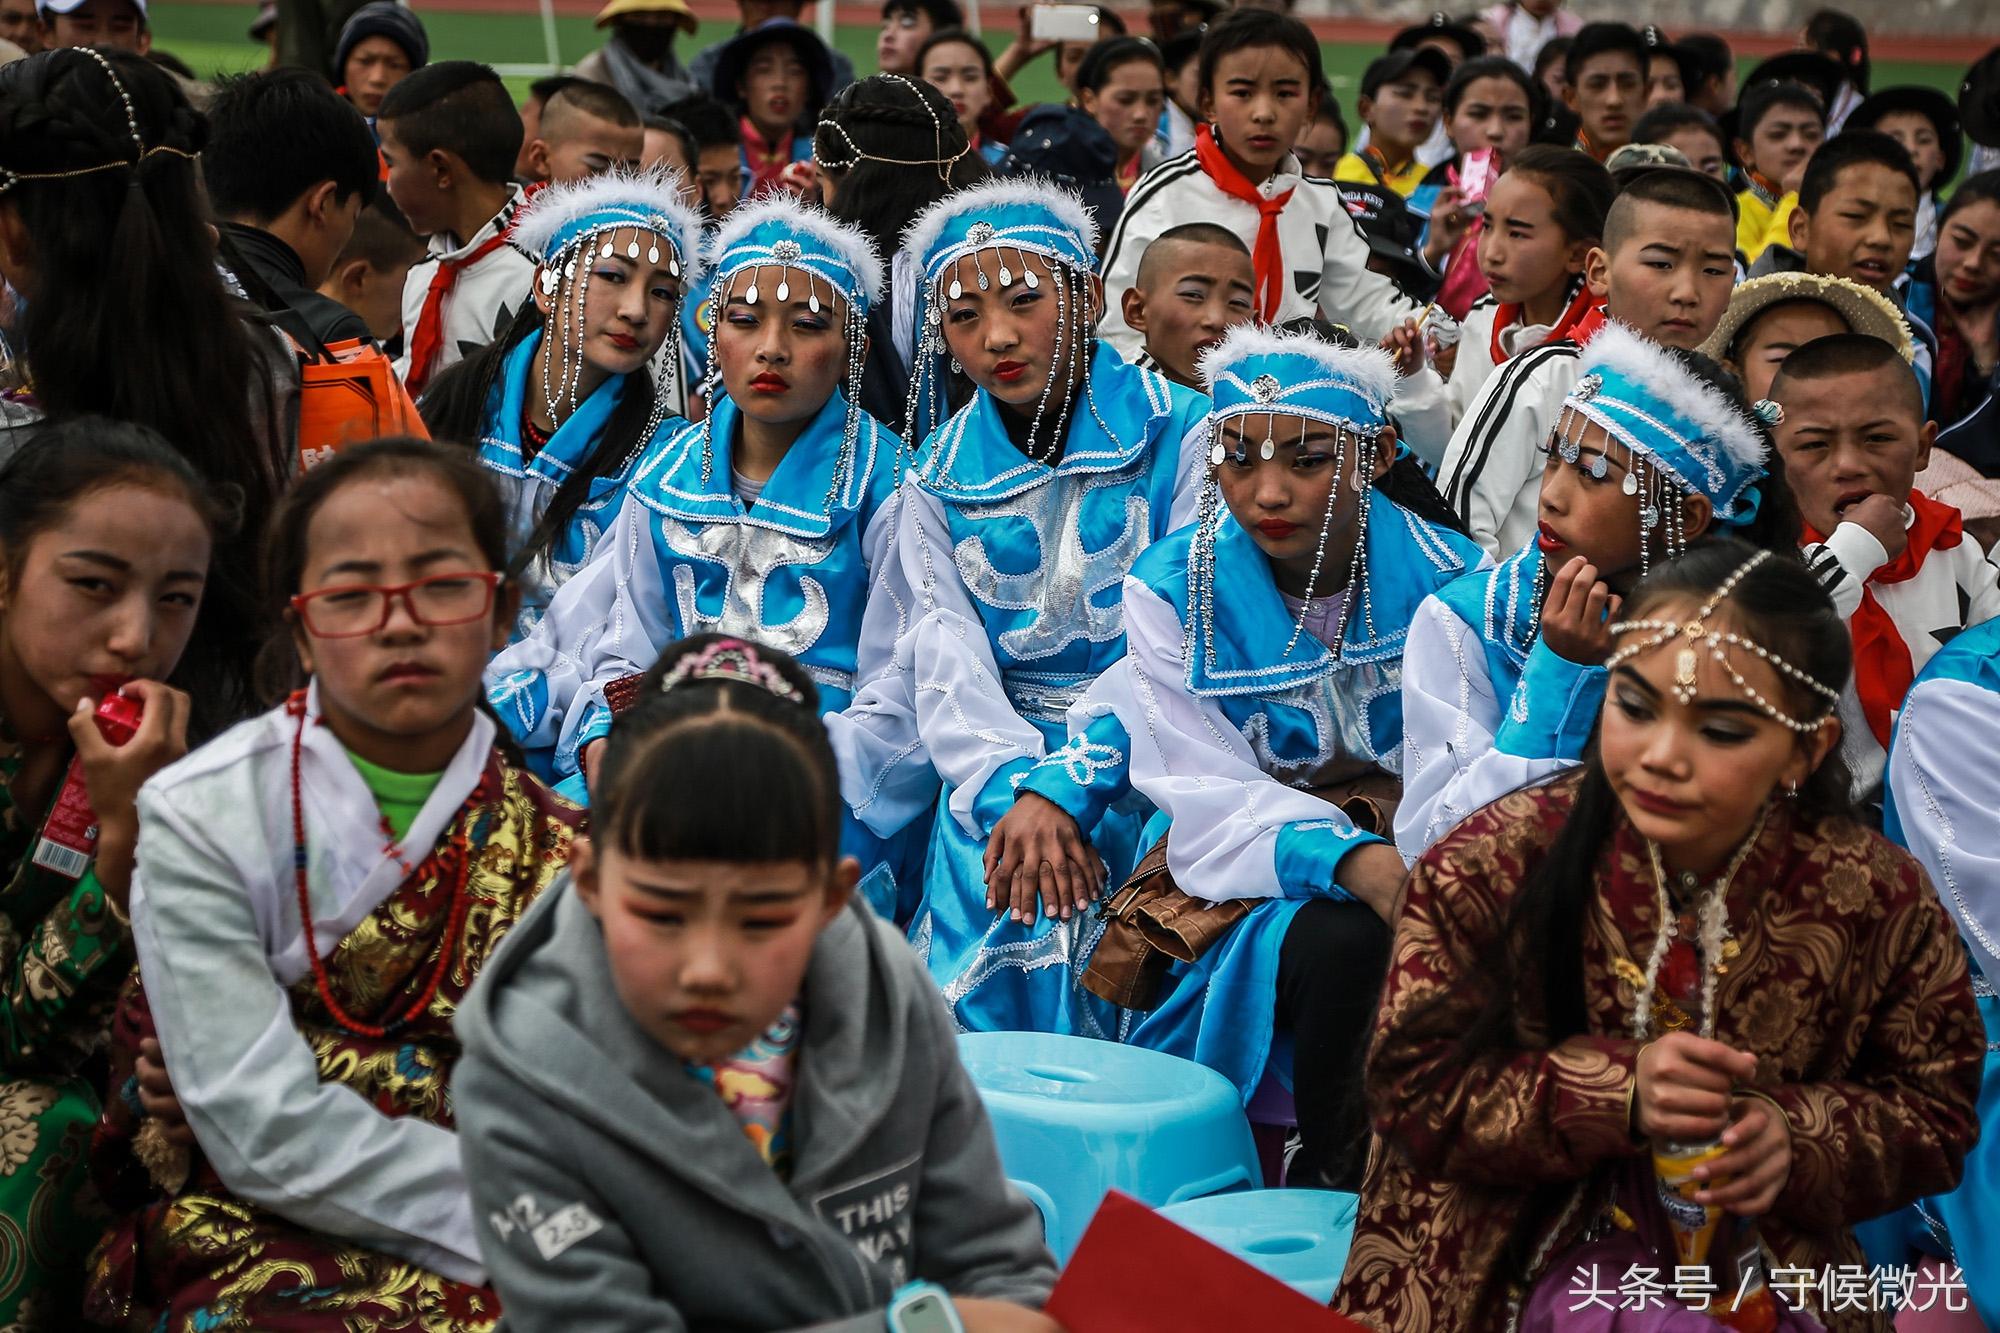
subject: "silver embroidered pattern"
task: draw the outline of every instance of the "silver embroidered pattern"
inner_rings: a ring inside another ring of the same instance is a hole
[[[827,595],[819,580],[805,574],[798,579],[802,608],[787,621],[771,625],[764,616],[767,582],[781,568],[819,565],[833,553],[840,540],[838,533],[822,538],[809,538],[753,524],[725,522],[695,527],[663,514],[657,518],[657,533],[668,548],[686,559],[722,566],[727,571],[722,608],[714,615],[701,611],[696,595],[696,574],[687,564],[677,565],[672,576],[683,636],[707,632],[742,635],[799,657],[815,646],[828,626],[830,615]]]
[[[1010,517],[1024,520],[1040,549],[1036,567],[1021,574],[1000,573],[980,535],[969,535],[955,545],[952,557],[969,592],[983,603],[1004,610],[1033,612],[1029,622],[998,634],[997,644],[1018,662],[1051,656],[1076,641],[1107,642],[1123,633],[1122,602],[1097,606],[1095,596],[1117,587],[1150,540],[1150,504],[1142,494],[1124,496],[1124,526],[1107,546],[1086,551],[1082,535],[1083,507],[1092,493],[1129,486],[1139,469],[1129,468],[1109,473],[1056,475],[1023,493],[992,504],[964,506],[964,516],[979,526]],[[997,537],[1017,526],[998,523]]]

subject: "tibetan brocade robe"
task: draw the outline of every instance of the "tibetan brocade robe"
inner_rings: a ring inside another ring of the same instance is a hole
[[[332,902],[338,867],[314,860],[314,911],[327,991],[356,1023],[388,1027],[440,980],[427,1006],[381,1037],[362,1034],[337,1021],[311,968],[275,960],[270,975],[285,1006],[248,1050],[208,1050],[208,1064],[195,1063],[184,1032],[177,1052],[167,1015],[191,1006],[164,998],[204,980],[162,903],[158,936],[139,930],[147,992],[129,995],[114,1036],[127,1062],[157,1022],[178,1096],[215,1160],[152,1140],[127,1101],[113,1102],[93,1148],[95,1174],[120,1218],[93,1258],[87,1313],[106,1326],[162,1333],[386,1333],[391,1330],[462,1333],[493,1328],[500,1310],[470,1245],[470,1203],[458,1166],[449,1080],[459,1049],[451,1024],[461,999],[513,925],[564,867],[578,812],[490,748],[491,724],[481,719],[446,779],[465,769],[427,845],[411,839],[412,869],[342,934]],[[229,1106],[230,1061],[250,1081],[271,1076],[250,1071],[288,1061],[293,1041],[301,1041],[317,1070],[318,1087],[272,1092],[267,1124],[247,1123]],[[323,730],[312,728],[307,759],[326,759],[322,790],[336,795],[340,752]],[[469,848],[463,924],[452,937],[454,891]],[[263,1000],[223,961],[216,982],[243,990],[245,1008]],[[243,764],[254,770],[275,754],[252,735]],[[275,932],[298,944],[296,901]],[[357,826],[349,844],[373,850],[380,840]],[[160,884],[159,893],[200,891],[185,878]],[[322,1095],[335,1086],[355,1093],[363,1104]]]
[[[1570,814],[1579,776],[1512,793],[1475,813],[1422,857],[1413,870],[1368,1064],[1367,1089],[1376,1133],[1347,1268],[1334,1305],[1370,1326],[1399,1333],[1506,1328],[1538,1278],[1565,1281],[1570,1250],[1605,1229],[1615,1180],[1650,1148],[1626,1127],[1639,1042],[1630,1033],[1636,985],[1662,924],[1644,842],[1618,814],[1582,929],[1587,1032],[1550,1045],[1532,972],[1519,1002],[1513,1042],[1466,1058],[1456,1048],[1481,1006],[1478,971],[1499,938],[1507,910]],[[1791,1177],[1760,1229],[1768,1267],[1813,1269],[1864,1262],[1852,1225],[1953,1184],[1977,1132],[1974,1106],[1986,1043],[1954,927],[1914,860],[1881,837],[1846,821],[1806,821],[1778,802],[1726,896],[1728,922],[1741,951],[1718,981],[1716,1038],[1760,1057],[1754,1088],[1785,1111],[1793,1141]],[[1833,1330],[1889,1328],[1888,1314],[1808,1309]]]

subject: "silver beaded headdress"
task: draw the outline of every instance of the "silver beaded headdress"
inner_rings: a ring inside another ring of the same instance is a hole
[[[513,243],[537,260],[539,290],[549,302],[547,329],[537,354],[542,361],[544,401],[552,421],[559,425],[576,408],[584,361],[581,334],[592,271],[598,261],[619,254],[628,261],[665,266],[687,292],[701,273],[700,220],[682,201],[679,175],[659,168],[638,172],[616,169],[578,182],[546,186],[525,205],[512,232]],[[652,418],[638,440],[649,441],[667,413],[668,396],[656,382]],[[677,306],[658,364],[677,365],[679,354]],[[621,251],[614,245],[613,232],[632,232]]]
[[[734,278],[746,271],[750,277],[741,299],[754,307],[763,297],[767,280],[778,303],[792,300],[792,283],[803,282],[810,310],[817,313],[826,305],[838,305],[843,324],[846,363],[843,384],[846,412],[841,444],[826,501],[831,508],[851,484],[861,415],[860,394],[868,311],[881,295],[884,281],[882,261],[867,233],[790,194],[776,193],[738,207],[709,242],[714,298],[718,311],[727,303]],[[712,412],[703,422],[702,479],[705,485],[713,476]],[[722,376],[712,346],[702,392],[711,399]]]
[[[108,59],[100,51],[87,47],[69,48],[94,61],[105,74],[121,104],[134,154],[130,159],[121,158],[70,170],[41,172],[17,172],[0,166],[0,196],[21,183],[75,178],[123,168],[134,168],[147,158],[163,153],[196,161],[200,154],[175,146],[163,144],[148,147],[138,126],[136,110],[126,86]]]
[[[1621,323],[1609,322],[1590,340],[1581,357],[1579,380],[1564,402],[1548,445],[1565,463],[1578,463],[1585,429],[1595,424],[1628,453],[1621,489],[1640,503],[1640,571],[1648,571],[1657,543],[1662,559],[1672,559],[1686,550],[1682,502],[1692,494],[1706,497],[1719,524],[1739,527],[1755,516],[1760,498],[1755,484],[1764,477],[1769,444],[1755,422],[1662,346],[1645,339]],[[1612,460],[1601,452],[1588,465],[1593,476],[1603,479]]]
[[[1683,622],[1653,618],[1613,623],[1609,628],[1614,637],[1644,633],[1651,636],[1618,648],[1604,663],[1612,672],[1625,663],[1678,640],[1680,645],[1675,664],[1674,696],[1684,706],[1695,698],[1699,647],[1724,669],[1738,689],[1762,712],[1793,731],[1808,735],[1825,725],[1839,699],[1839,691],[1786,661],[1779,655],[1741,634],[1710,627],[1709,620],[1744,577],[1772,554],[1760,549],[1739,566],[1699,608],[1694,618]],[[1729,647],[1741,648],[1769,664],[1781,675],[1826,701],[1827,708],[1811,721],[1797,719],[1779,707],[1748,682],[1728,656]]]
[[[1340,348],[1309,334],[1280,334],[1252,325],[1241,325],[1202,355],[1198,370],[1213,399],[1207,425],[1212,440],[1197,500],[1197,525],[1189,556],[1188,660],[1192,664],[1194,625],[1212,623],[1215,590],[1214,546],[1224,510],[1217,472],[1227,455],[1218,430],[1226,420],[1263,414],[1267,430],[1258,452],[1265,461],[1276,456],[1275,419],[1282,415],[1335,427],[1334,483],[1322,521],[1308,588],[1310,595],[1323,568],[1333,515],[1343,481],[1361,498],[1349,586],[1364,582],[1369,494],[1390,402],[1400,381],[1392,357],[1380,348]],[[1332,650],[1339,657],[1349,617],[1361,598],[1351,594],[1344,600]],[[1304,629],[1303,611],[1285,648],[1288,656]],[[1213,666],[1213,637],[1206,642]]]
[[[973,256],[977,288],[1007,290],[1017,281],[1036,289],[1041,281],[1025,260],[1036,255],[1048,264],[1058,305],[1056,339],[1049,378],[1038,401],[1028,436],[1030,456],[1049,453],[1066,435],[1069,413],[1080,383],[1088,394],[1088,356],[1093,337],[1091,278],[1095,271],[1098,228],[1089,210],[1075,193],[1042,178],[1016,176],[994,179],[948,195],[921,214],[904,235],[903,246],[922,264],[916,350],[904,417],[913,443],[943,418],[939,372],[945,353],[943,318],[950,302],[963,296],[961,282],[953,274],[960,259]],[[1052,434],[1043,434],[1047,405],[1060,379],[1062,396]]]

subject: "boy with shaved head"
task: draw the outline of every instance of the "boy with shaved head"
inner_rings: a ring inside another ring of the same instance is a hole
[[[1855,778],[1857,796],[1871,797],[1878,791],[1894,720],[1916,674],[1942,645],[1966,627],[2000,615],[2000,572],[1964,533],[1960,512],[1914,490],[1914,476],[1926,466],[1938,428],[1927,420],[1916,375],[1892,346],[1873,336],[1849,333],[1815,339],[1788,355],[1771,387],[1780,409],[1776,441],[1806,524],[1806,558],[1851,627],[1855,648],[1854,676],[1842,698],[1843,749]]]
[[[1212,223],[1195,222],[1173,227],[1162,233],[1144,252],[1134,285],[1120,298],[1126,324],[1143,335],[1144,345],[1135,361],[1183,385],[1199,389],[1198,366],[1200,355],[1234,326],[1254,320],[1254,270],[1249,250],[1234,232]]]

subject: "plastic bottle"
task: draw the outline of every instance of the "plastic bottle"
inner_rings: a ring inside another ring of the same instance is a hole
[[[82,878],[89,866],[98,840],[98,822],[90,805],[80,757],[72,761],[41,834],[32,859],[34,865],[73,880]],[[113,746],[122,746],[132,740],[143,714],[142,701],[114,692],[100,700],[93,717],[101,735]]]

